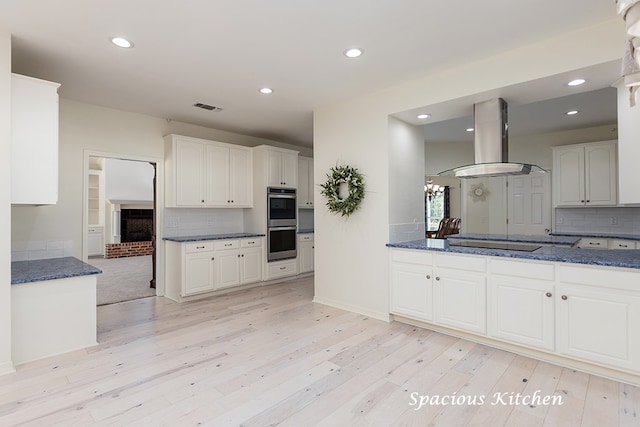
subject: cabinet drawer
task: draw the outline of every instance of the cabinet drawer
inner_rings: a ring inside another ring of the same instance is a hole
[[[391,249],[391,260],[394,262],[423,265],[433,265],[433,254],[427,251],[415,250]]]
[[[631,240],[619,239],[611,239],[609,242],[609,249],[636,249],[637,247],[637,243]]]
[[[256,237],[254,238],[244,239],[240,241],[241,247],[243,248],[256,247],[260,247],[262,243],[262,239],[260,237]]]
[[[295,260],[292,262],[272,264],[274,263],[270,263],[268,267],[268,278],[274,278],[288,276],[296,274],[296,264]]]
[[[584,238],[580,240],[578,245],[580,248],[601,249],[608,249],[608,239],[604,238]]]
[[[88,228],[88,233],[91,234],[99,234],[103,232],[103,227],[99,226],[92,226]]]
[[[489,258],[491,273],[495,274],[527,278],[534,278],[537,280],[554,281],[554,268],[553,264],[546,264],[539,261],[533,262],[515,261],[511,261]]]
[[[236,249],[240,248],[240,240],[219,240],[221,241],[216,241],[214,245],[215,249],[215,250],[219,250]]]
[[[301,242],[313,242],[314,240],[314,235],[311,233],[307,234],[302,234],[298,235],[298,241]]]
[[[206,242],[199,242],[189,243],[185,244],[185,252],[188,253],[195,253],[214,250],[213,249],[213,242],[208,241]]]

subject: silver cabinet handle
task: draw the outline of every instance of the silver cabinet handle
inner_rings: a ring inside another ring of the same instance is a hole
[[[438,281],[440,280],[440,277],[436,276],[435,280],[436,278],[436,281]]]
[[[548,298],[552,297],[552,293],[551,292],[547,292],[546,295],[546,297],[550,297]]]
[[[430,275],[426,275],[426,278],[429,279],[432,277]]]
[[[566,295],[562,295],[561,298],[563,300],[567,300],[568,297]]]

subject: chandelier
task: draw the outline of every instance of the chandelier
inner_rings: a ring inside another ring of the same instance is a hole
[[[441,186],[437,184],[432,184],[432,180],[428,180],[426,185],[424,186],[424,190],[429,200],[436,196],[443,194],[445,189],[445,186]]]

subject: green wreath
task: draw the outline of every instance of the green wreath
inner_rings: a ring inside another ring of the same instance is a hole
[[[359,208],[361,202],[364,198],[364,179],[357,169],[346,165],[333,167],[327,175],[327,181],[321,185],[322,190],[321,192],[327,199],[326,205],[331,212],[347,217]],[[339,189],[342,183],[348,184],[349,194],[344,199],[340,198]]]

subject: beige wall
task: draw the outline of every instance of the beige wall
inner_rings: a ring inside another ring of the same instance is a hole
[[[10,227],[11,222],[10,195],[10,127],[11,117],[10,113],[11,103],[11,35],[0,31],[0,375],[13,371],[11,351],[11,275],[10,262],[11,258]]]
[[[316,234],[315,257],[316,266],[315,293],[317,301],[387,319],[389,307],[387,232],[389,225],[389,170],[389,115],[395,113],[450,100],[568,71],[620,59],[625,30],[618,20],[611,20],[602,24],[523,47],[456,68],[450,69],[317,111],[314,116],[314,173],[317,184],[323,182],[327,170],[338,162],[358,167],[367,178],[368,192],[360,211],[347,220],[328,213],[322,200],[315,200],[316,210],[315,224]]]

